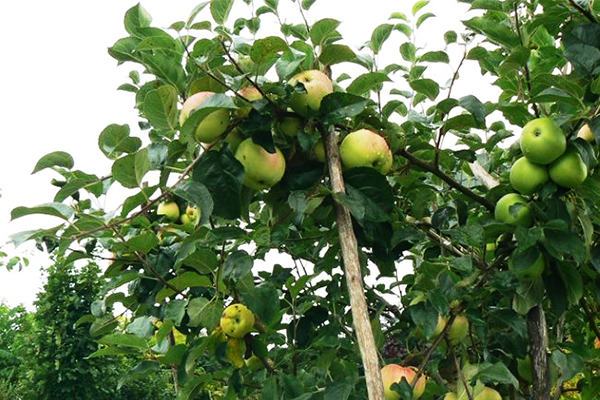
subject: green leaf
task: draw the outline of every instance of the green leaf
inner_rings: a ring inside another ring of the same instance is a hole
[[[268,326],[279,322],[280,316],[280,311],[279,296],[277,288],[269,282],[264,282],[256,287],[254,291],[249,295],[244,297],[244,302],[260,319],[262,323]]]
[[[98,343],[106,345],[111,345],[144,349],[148,347],[146,339],[131,334],[113,333],[115,334],[106,335],[98,339]]]
[[[328,66],[345,62],[351,62],[361,64],[357,57],[355,53],[351,48],[346,45],[338,44],[329,44],[331,45],[324,46],[319,57],[319,61],[325,65]]]
[[[261,39],[257,39],[253,44],[250,51],[250,58],[257,64],[261,64],[266,62],[266,61],[279,58],[280,54],[290,49],[289,48],[286,42],[282,38],[275,36],[272,36]]]
[[[417,28],[421,26],[426,20],[432,17],[435,17],[435,14],[431,13],[426,13],[422,15],[417,19],[416,26]]]
[[[23,207],[23,206],[14,208],[11,212],[11,221],[16,219],[27,215],[38,214],[48,215],[57,217],[61,218],[65,220],[69,220],[73,216],[74,212],[72,208],[64,204],[60,203],[56,203],[47,203],[34,207]]]
[[[347,92],[356,95],[361,95],[369,93],[372,90],[378,90],[384,82],[388,82],[391,81],[387,74],[379,72],[371,72],[360,75],[347,87]]]
[[[566,289],[567,295],[568,300],[570,305],[577,305],[579,301],[583,295],[583,281],[581,276],[577,268],[570,263],[566,262],[559,262],[557,264],[559,272]]]
[[[212,282],[208,277],[192,271],[187,271],[167,281],[169,285],[164,287],[156,296],[156,302],[161,304],[164,299],[177,293],[174,289],[182,293],[185,289],[193,287],[212,287]]]
[[[310,30],[310,38],[314,45],[321,46],[332,43],[342,38],[339,32],[335,29],[340,25],[340,21],[333,19],[329,18],[325,18],[318,21],[314,23]]]
[[[514,48],[520,44],[520,41],[516,33],[510,28],[503,24],[499,23],[491,18],[485,17],[475,17],[471,19],[463,22],[466,26],[476,32],[485,35],[490,41],[506,47],[510,49]]]
[[[228,18],[234,2],[234,0],[210,0],[210,9],[213,19],[220,25],[224,25],[224,24]]]
[[[503,4],[504,3],[499,0],[474,0],[471,4],[471,9],[481,9],[499,11],[503,11]]]
[[[220,151],[209,151],[197,164],[194,168],[192,178],[194,181],[203,184],[208,190],[212,196],[214,207],[213,214],[222,218],[229,219],[237,219],[241,214],[241,198],[242,184],[244,177],[244,167],[234,156],[231,152],[224,148]]]
[[[477,127],[481,128],[485,127],[485,119],[488,113],[486,108],[484,104],[476,97],[472,95],[467,96],[463,97],[459,100],[459,105],[467,110],[473,117],[477,125]]]
[[[142,186],[142,180],[145,175],[152,168],[148,159],[148,149],[144,148],[134,154],[130,154],[118,159],[113,163],[112,172],[113,177],[126,188],[137,188]]]
[[[211,250],[207,248],[201,248],[186,256],[181,263],[187,267],[193,268],[201,274],[208,274],[212,273],[216,271],[219,265],[217,255]]]
[[[390,24],[382,24],[375,28],[371,36],[370,45],[372,51],[377,55],[381,49],[383,44],[389,37],[392,31],[393,31],[394,25]]]
[[[142,316],[136,318],[130,323],[127,325],[126,330],[129,333],[137,337],[147,340],[151,339],[153,335],[155,330],[155,326],[149,320],[148,316]]]
[[[189,325],[194,327],[199,326],[205,327],[210,333],[219,323],[224,307],[222,300],[216,299],[210,300],[200,297],[191,299],[187,307],[187,312],[190,319]]]
[[[424,62],[436,62],[449,63],[449,57],[447,53],[443,51],[432,51],[426,53],[419,57],[419,61]]]
[[[74,160],[70,154],[62,151],[58,151],[47,154],[40,158],[33,169],[32,174],[34,174],[44,169],[49,168],[56,166],[61,167],[68,169],[73,168],[74,164]]]
[[[241,281],[247,277],[252,275],[253,260],[251,256],[243,250],[238,250],[229,255],[225,261],[223,269],[223,281],[236,283]]]
[[[214,207],[213,199],[208,189],[200,182],[192,180],[185,180],[175,187],[173,193],[179,197],[185,199],[189,203],[195,205],[201,209],[201,217],[200,222],[201,224],[208,223],[209,219],[212,214]]]
[[[400,53],[403,59],[407,61],[412,62],[416,60],[416,49],[413,43],[409,42],[404,42],[400,47]]]
[[[410,87],[416,92],[424,95],[431,100],[435,100],[439,94],[440,89],[438,83],[430,79],[425,78],[421,79],[414,80],[409,83]]]
[[[301,4],[303,9],[305,10],[309,10],[312,5],[317,1],[315,0],[302,0],[302,2]]]
[[[123,153],[128,153],[128,154],[136,152],[141,146],[142,142],[139,138],[129,136],[130,132],[129,125],[125,124],[126,125],[111,124],[104,129],[99,136],[98,141],[98,145],[100,149],[105,155],[109,159],[115,160],[120,157]]]
[[[429,4],[429,0],[422,0],[418,1],[413,4],[412,11],[413,16],[417,16],[416,15],[421,9]]]
[[[178,93],[176,88],[170,85],[164,85],[155,90],[152,90],[145,95],[143,107],[144,112],[150,123],[158,130],[173,131],[176,129],[177,125],[178,109],[177,110],[178,98]]]
[[[120,378],[117,387],[118,391],[122,386],[126,382],[130,380],[143,378],[149,376],[150,371],[156,371],[160,368],[160,364],[155,361],[151,361],[145,360],[140,362],[136,367],[130,370],[124,375]]]
[[[494,364],[486,363],[480,364],[478,370],[477,374],[472,378],[473,380],[480,379],[484,384],[495,383],[509,384],[517,388],[520,386],[518,380],[502,362],[499,362]]]
[[[138,4],[128,10],[125,15],[124,24],[126,30],[130,35],[135,36],[136,32],[139,28],[149,27],[152,21],[150,14],[138,3]]]
[[[199,4],[193,9],[188,18],[186,25],[186,27],[190,28],[198,14],[208,5],[210,4],[210,1],[206,1],[204,2]]]
[[[325,96],[322,100],[319,111],[321,121],[328,124],[333,124],[355,116],[363,112],[366,108],[375,104],[372,100],[359,96],[348,93],[336,92]]]
[[[130,252],[134,252],[138,251],[144,253],[148,253],[159,244],[159,240],[157,234],[153,232],[144,232],[133,237],[126,242]]]
[[[580,263],[585,259],[586,254],[583,242],[579,236],[573,232],[561,229],[556,229],[548,227],[544,229],[544,235],[546,239],[543,243],[550,253],[556,255],[558,259],[562,258],[562,254],[571,254],[575,260]]]

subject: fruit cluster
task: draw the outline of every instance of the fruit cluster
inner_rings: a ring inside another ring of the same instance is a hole
[[[587,178],[588,170],[580,155],[575,148],[568,148],[566,137],[558,125],[551,118],[538,118],[529,122],[524,126],[519,143],[523,156],[512,165],[509,176],[511,186],[520,193],[508,193],[497,202],[495,210],[495,219],[500,222],[504,222],[516,226],[530,227],[533,223],[533,216],[527,201],[523,196],[532,196],[549,180],[562,187],[569,189],[577,187]]]
[[[286,158],[282,151],[276,147],[273,152],[269,152],[250,137],[243,137],[237,127],[231,128],[233,119],[237,117],[237,122],[248,118],[253,108],[247,104],[263,100],[266,94],[256,86],[249,86],[238,90],[237,95],[245,104],[232,113],[227,109],[220,108],[207,114],[195,127],[194,135],[197,142],[207,144],[214,144],[221,136],[226,134],[225,140],[245,170],[244,185],[257,191],[269,189],[275,185],[283,178],[286,168]],[[287,106],[280,110],[278,120],[273,124],[274,132],[289,138],[297,136],[298,132],[304,129],[306,119],[317,115],[323,98],[334,91],[333,83],[326,74],[318,70],[306,70],[287,80],[292,91]],[[392,154],[384,138],[376,133],[366,129],[361,129],[346,135],[340,146],[341,159],[345,168],[364,166],[372,167],[384,174],[388,172],[392,165]],[[182,128],[193,113],[216,93],[208,91],[201,91],[190,96],[183,104],[179,117],[179,123]],[[325,154],[322,139],[313,148],[313,158],[321,162],[325,162]],[[279,98],[271,99],[280,108]]]

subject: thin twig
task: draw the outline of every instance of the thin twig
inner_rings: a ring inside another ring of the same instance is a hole
[[[525,45],[523,37],[521,31],[520,27],[520,23],[518,13],[518,1],[516,1],[514,5],[515,26],[521,45],[523,46]],[[530,76],[530,72],[526,63],[523,68],[524,68],[525,79],[526,81],[527,89],[530,95],[532,93],[532,89]],[[532,107],[536,118],[540,118],[540,113],[536,103],[532,102]]]

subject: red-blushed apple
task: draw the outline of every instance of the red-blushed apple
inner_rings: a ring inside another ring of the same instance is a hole
[[[219,109],[209,114],[199,123],[195,132],[195,137],[198,142],[205,143],[213,143],[219,136],[225,132],[230,121],[230,114],[229,110],[223,109]],[[194,94],[185,101],[180,112],[179,119],[180,128],[182,127],[189,116],[193,111],[199,107],[209,98],[216,93],[208,91],[203,91]]]
[[[239,339],[243,338],[248,333],[251,331],[255,323],[255,317],[251,310],[247,308],[244,304],[236,303],[227,307],[223,312],[220,321],[220,326],[223,332],[228,336],[232,338]]]
[[[488,387],[484,387],[474,398],[474,400],[502,400],[502,398],[499,392],[498,392],[494,389]]]
[[[303,84],[305,91],[295,91],[292,95],[290,101],[290,106],[294,111],[302,116],[306,117],[309,113],[309,109],[315,112],[319,110],[322,98],[333,92],[333,85],[331,80],[326,74],[319,70],[309,70],[298,73],[287,82],[294,87],[299,83]]]
[[[589,124],[586,123],[580,128],[578,132],[577,137],[581,138],[587,141],[592,144],[595,144],[595,140],[594,135],[590,128]]]
[[[496,221],[506,223],[517,226],[522,226],[526,228],[531,227],[533,223],[533,216],[531,210],[527,204],[527,202],[523,197],[516,193],[509,193],[500,198],[496,204],[494,213]],[[521,205],[517,210],[515,205],[517,204]],[[511,210],[512,207],[515,210]]]
[[[158,205],[157,210],[157,215],[164,215],[169,221],[174,222],[178,220],[180,215],[180,211],[177,203],[171,201],[169,202],[162,202]]]
[[[263,97],[262,93],[254,86],[248,86],[239,90],[238,94],[245,98],[247,100],[251,102],[262,99]],[[240,101],[244,105],[236,110],[236,115],[241,118],[244,118],[248,116],[252,108],[252,107],[244,101]]]
[[[282,178],[285,172],[286,163],[283,155],[280,150],[276,148],[276,153],[268,153],[263,147],[254,143],[251,137],[240,143],[234,156],[243,164],[245,170],[244,185],[255,190],[262,190],[270,188],[279,182]]]
[[[509,176],[511,186],[516,190],[525,195],[531,195],[541,186],[549,180],[548,170],[546,165],[536,164],[530,161],[525,157],[521,157],[512,165]]]
[[[400,394],[390,388],[395,383],[400,383],[403,377],[407,380],[408,384],[412,385],[413,381],[416,376],[416,370],[412,367],[403,367],[397,364],[388,364],[381,369],[382,380],[384,387],[384,395],[386,400],[400,400]],[[426,378],[421,375],[413,388],[413,398],[417,399],[422,396],[426,385]]]
[[[566,188],[573,188],[579,186],[587,177],[588,172],[586,166],[578,152],[574,149],[569,149],[557,159],[549,166],[549,177],[557,184]]]
[[[520,140],[520,147],[524,155],[528,160],[537,164],[547,165],[557,159],[566,149],[566,137],[558,125],[551,118],[537,118],[527,123],[523,128]]]
[[[385,175],[391,168],[393,161],[392,153],[385,139],[377,133],[367,129],[360,129],[349,134],[343,139],[340,148],[340,155],[342,163],[345,168],[364,167],[370,167],[374,168]]]
[[[463,342],[467,338],[469,331],[469,322],[466,316],[462,315],[457,315],[454,320],[452,325],[448,331],[448,339],[453,346],[455,346]]]

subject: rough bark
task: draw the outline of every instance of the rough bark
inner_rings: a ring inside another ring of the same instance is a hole
[[[371,325],[364,293],[363,279],[359,261],[357,243],[353,229],[349,209],[337,201],[335,205],[340,244],[345,273],[349,294],[354,327],[364,367],[369,400],[384,400],[384,393],[375,341]],[[329,175],[331,186],[334,193],[344,193],[345,189],[338,146],[335,134],[322,131],[327,157]]]
[[[537,305],[528,312],[527,319],[528,330],[530,349],[530,354],[532,362],[533,388],[533,400],[546,400],[550,399],[550,379],[548,365],[547,352],[548,342],[546,321],[544,311],[541,305]]]

